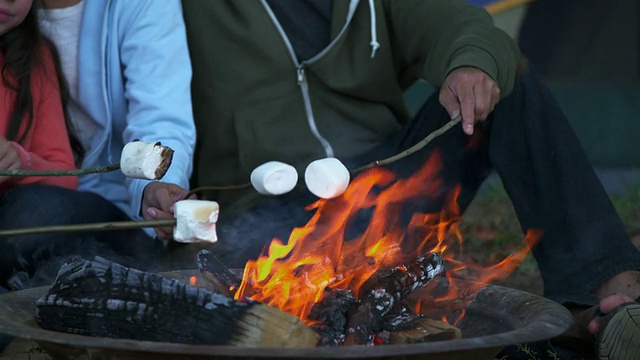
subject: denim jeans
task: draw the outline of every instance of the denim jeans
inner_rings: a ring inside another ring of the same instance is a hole
[[[124,264],[133,265],[143,269],[151,266],[154,252],[162,250],[162,245],[150,238],[140,230],[85,232],[58,234],[23,235],[0,238],[0,285],[12,289],[50,284],[63,262],[72,257],[90,258],[99,255]],[[53,186],[33,184],[14,188],[0,197],[0,229],[6,229],[129,220],[125,214],[111,203],[97,194],[86,192],[81,192]]]
[[[547,87],[533,71],[523,64],[512,93],[499,102],[487,120],[477,124],[473,136],[466,136],[459,125],[437,138],[419,152],[386,166],[402,177],[410,176],[436,148],[442,157],[443,190],[452,190],[458,183],[462,189],[458,201],[463,212],[471,202],[484,180],[494,171],[499,175],[513,204],[524,234],[528,229],[540,229],[544,233],[533,250],[543,279],[545,296],[563,304],[588,306],[598,303],[592,292],[597,286],[614,275],[623,271],[640,269],[640,254],[631,242],[622,222],[588,160],[566,117]],[[315,200],[307,191],[300,191],[272,198],[232,219],[222,219],[219,225],[221,241],[211,249],[232,266],[242,266],[246,259],[257,257],[267,242],[275,236],[285,240],[293,227],[305,224],[311,215],[302,209]],[[413,120],[374,151],[358,158],[344,161],[349,169],[397,154],[413,145],[450,120],[449,116],[440,104],[437,93],[428,99]],[[420,211],[438,211],[443,205],[443,198],[422,202]],[[366,213],[361,220],[367,222]]]
[[[11,336],[0,334],[0,355],[6,347],[10,344],[13,339]],[[1,295],[8,292],[8,290],[1,286],[0,287],[0,295]]]

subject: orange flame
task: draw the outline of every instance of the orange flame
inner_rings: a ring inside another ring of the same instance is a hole
[[[197,277],[195,276],[191,276],[189,279],[189,285],[194,286],[196,285],[197,281]]]
[[[256,260],[246,262],[242,282],[235,295],[235,299],[248,298],[271,305],[305,320],[312,306],[322,298],[324,288],[329,287],[352,290],[356,296],[361,285],[380,269],[403,264],[407,254],[423,254],[429,251],[439,252],[447,261],[448,274],[471,268],[480,275],[474,280],[484,282],[508,275],[524,258],[529,250],[529,245],[499,264],[486,268],[465,264],[450,255],[445,256],[451,248],[460,251],[462,247],[462,237],[458,228],[460,210],[457,204],[459,189],[454,190],[442,212],[432,214],[414,213],[408,225],[402,225],[401,214],[406,202],[416,198],[423,199],[435,196],[442,186],[442,181],[436,176],[441,167],[439,156],[433,156],[412,176],[406,179],[397,179],[391,171],[381,168],[373,168],[362,173],[353,180],[344,194],[336,199],[318,201],[308,207],[309,211],[316,210],[311,219],[304,227],[293,229],[286,243],[278,239],[273,239],[265,253]],[[371,217],[367,227],[359,236],[347,239],[345,233],[360,211],[371,211]],[[530,246],[538,238],[536,234],[527,238]],[[454,285],[453,290],[447,298],[457,296]]]

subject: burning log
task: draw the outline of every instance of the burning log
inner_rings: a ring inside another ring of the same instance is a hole
[[[326,286],[324,297],[318,302],[313,305],[307,318],[315,323],[311,327],[322,336],[317,346],[339,346],[343,344],[345,340],[345,331],[348,318],[347,313],[353,309],[357,302],[352,292],[348,290],[338,289],[333,289]]]
[[[97,258],[93,261],[75,260],[62,267],[52,287],[36,301],[36,318],[39,325],[45,329],[85,335],[194,344],[227,345],[250,347],[280,347],[287,348],[314,347],[319,339],[318,335],[296,317],[264,304],[251,301],[236,301],[217,293],[187,285],[173,279],[124,267],[102,258]]]
[[[381,331],[384,318],[394,307],[396,303],[401,301],[404,297],[417,288],[425,284],[444,272],[444,261],[437,253],[431,253],[420,256],[410,264],[381,272],[377,275],[370,278],[360,289],[360,295],[361,303],[355,312],[349,316],[345,345],[372,345],[375,335]]]
[[[216,291],[228,297],[233,297],[236,289],[238,289],[242,279],[237,276],[229,269],[209,251],[205,249],[198,251],[196,257],[196,261],[199,270],[203,277],[213,285]]]
[[[408,344],[435,341],[452,340],[461,338],[461,330],[456,327],[445,322],[428,318],[419,318],[410,323],[411,328],[406,330],[391,332],[389,342],[391,344]]]
[[[421,315],[416,314],[413,310],[412,306],[403,300],[396,304],[390,313],[383,317],[381,326],[384,331],[393,332],[407,330],[413,328],[413,324],[417,319],[421,318]]]

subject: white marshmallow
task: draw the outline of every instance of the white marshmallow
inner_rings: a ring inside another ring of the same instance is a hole
[[[179,200],[174,205],[174,215],[177,221],[173,231],[173,237],[175,241],[183,243],[208,242],[217,242],[216,223],[218,219],[219,209],[218,203],[214,201],[198,200]]]
[[[270,161],[259,166],[252,171],[250,178],[252,185],[260,194],[267,195],[279,195],[290,192],[296,186],[298,179],[298,175],[296,169],[292,166],[282,162],[274,161]]]
[[[348,187],[350,179],[350,174],[347,168],[336,158],[325,158],[314,161],[307,166],[305,173],[305,181],[308,189],[315,195],[321,198],[330,199],[341,195]]]
[[[133,178],[155,180],[161,179],[168,169],[171,163],[173,155],[173,150],[167,146],[162,146],[160,142],[152,143],[140,141],[135,141],[127,143],[124,147],[121,154],[120,167],[122,172],[128,177]]]

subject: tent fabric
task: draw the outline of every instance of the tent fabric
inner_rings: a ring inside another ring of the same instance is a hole
[[[526,56],[551,83],[570,85],[640,85],[640,0],[536,0],[529,5],[521,26],[518,39],[521,50]]]
[[[637,115],[640,111],[640,0],[536,0],[529,4],[521,24],[518,39],[521,51],[549,83],[559,103],[567,115],[583,144],[592,163],[597,166],[610,167],[640,166],[640,154],[637,143],[640,126]]]
[[[513,20],[517,27],[524,12],[517,37],[522,52],[547,81],[578,135],[592,164],[599,167],[614,168],[640,167],[640,154],[637,143],[640,126],[637,115],[640,111],[640,0],[504,0],[500,1],[480,0],[466,0],[471,3],[485,7],[490,13],[504,17],[517,16]],[[415,113],[426,97],[432,94],[435,89],[425,82],[419,82],[405,94],[410,111]],[[519,10],[513,12],[503,11],[510,9]]]

